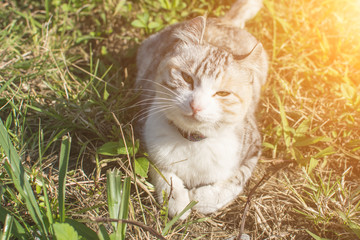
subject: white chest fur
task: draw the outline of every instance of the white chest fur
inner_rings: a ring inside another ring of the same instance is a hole
[[[160,170],[164,170],[172,172],[182,179],[187,188],[192,188],[200,185],[209,184],[228,179],[239,166],[239,152],[241,151],[238,137],[236,135],[233,127],[229,127],[225,129],[218,130],[216,136],[207,138],[197,142],[192,142],[186,139],[179,133],[177,128],[172,125],[163,117],[153,115],[149,116],[145,124],[144,135],[148,151],[152,160]]]

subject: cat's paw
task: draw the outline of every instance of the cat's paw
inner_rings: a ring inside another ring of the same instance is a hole
[[[215,212],[223,207],[233,200],[241,191],[243,189],[239,186],[235,186],[227,187],[215,185],[209,185],[190,190],[189,193],[190,200],[198,201],[198,203],[192,208],[204,214],[209,214]]]
[[[221,206],[219,206],[219,195],[214,192],[214,188],[211,186],[203,186],[205,187],[196,188],[189,191],[189,195],[190,199],[199,202],[192,208],[195,210],[204,214],[207,214],[212,213],[218,210]]]
[[[180,213],[190,202],[189,194],[188,190],[184,189],[182,189],[182,190],[172,194],[170,197],[168,205],[168,210],[170,218],[171,217],[173,217]],[[182,220],[186,219],[190,214],[191,212],[191,210],[189,210],[185,212],[180,218]]]

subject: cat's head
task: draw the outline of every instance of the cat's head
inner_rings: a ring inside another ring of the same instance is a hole
[[[251,46],[245,46],[249,50],[243,54],[238,55],[228,49],[230,44],[226,44],[228,48],[212,44],[217,41],[221,41],[221,36],[212,41],[207,32],[206,19],[201,16],[187,22],[173,33],[173,37],[178,40],[174,47],[159,64],[155,81],[157,93],[155,100],[156,104],[167,109],[164,113],[168,119],[180,128],[186,131],[199,131],[205,134],[223,125],[235,124],[241,122],[249,111],[253,111],[256,107],[260,92],[261,83],[265,81],[262,72],[268,69],[261,69],[264,59],[264,51],[261,44],[253,41]],[[243,42],[249,42],[248,39],[235,39],[231,41],[239,41],[239,46]]]

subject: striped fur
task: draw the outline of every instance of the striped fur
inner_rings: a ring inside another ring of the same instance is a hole
[[[162,176],[153,169],[150,172],[152,181],[155,186],[159,201],[162,202],[162,190],[170,194],[169,212],[172,216],[179,212],[192,200],[199,201],[194,209],[203,213],[213,213],[230,202],[242,191],[256,164],[261,152],[261,139],[256,124],[254,113],[260,97],[261,86],[265,83],[267,74],[267,56],[262,46],[251,34],[235,25],[244,25],[245,21],[258,10],[259,4],[249,4],[250,0],[238,0],[226,16],[220,19],[208,19],[201,17],[167,27],[162,31],[149,37],[139,48],[137,59],[138,70],[136,83],[138,88],[142,89],[142,102],[146,116],[142,125],[142,138],[151,159],[161,172]],[[199,133],[206,137],[199,141],[194,142],[183,137],[192,133]],[[247,16],[237,16],[236,13],[249,12]]]

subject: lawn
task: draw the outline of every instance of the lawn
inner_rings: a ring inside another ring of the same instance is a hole
[[[256,239],[360,239],[360,0],[299,0],[264,0],[264,8],[245,27],[264,45],[268,53],[270,66],[268,80],[264,88],[257,115],[263,140],[263,155],[244,193],[222,211],[209,216],[194,213],[186,220],[168,219],[166,202],[161,206],[154,200],[153,187],[148,181],[147,174],[150,163],[140,141],[134,135],[133,119],[144,117],[135,106],[137,96],[133,88],[136,72],[135,58],[138,45],[150,35],[171,24],[205,14],[211,17],[223,15],[233,1],[177,0],[78,0],[0,1],[0,184],[1,200],[0,213],[1,239],[231,239],[235,239],[241,231]]]

